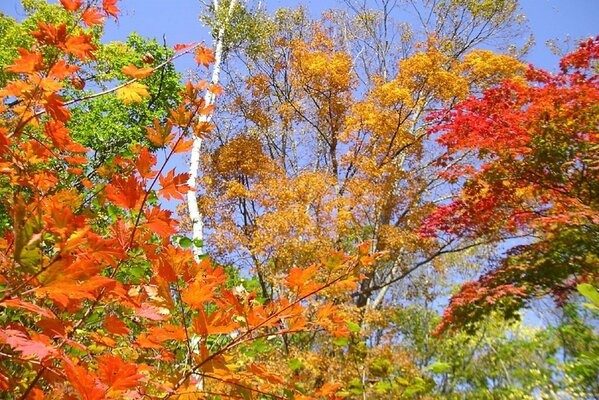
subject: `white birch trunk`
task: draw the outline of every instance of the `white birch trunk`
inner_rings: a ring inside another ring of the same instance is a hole
[[[198,207],[197,183],[200,164],[200,154],[203,142],[202,138],[196,136],[194,139],[190,157],[190,165],[188,185],[190,189],[187,195],[188,210],[192,226],[192,238],[193,242],[192,247],[195,260],[199,261],[204,252],[203,242],[204,238],[203,217]],[[223,54],[223,45],[226,27],[236,4],[237,0],[231,0],[226,18],[218,28],[217,34],[214,40],[214,55],[215,59],[211,79],[211,84],[219,84]],[[204,97],[206,107],[215,103],[215,97],[214,93],[207,91]],[[211,122],[212,116],[210,115],[202,115],[199,122]],[[218,0],[213,0],[214,12],[218,16],[219,8],[219,4]],[[196,243],[202,243],[202,245],[196,245]]]

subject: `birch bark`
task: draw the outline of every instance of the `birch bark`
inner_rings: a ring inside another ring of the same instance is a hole
[[[188,185],[190,189],[187,194],[188,211],[192,226],[192,237],[193,241],[192,248],[195,259],[199,261],[204,252],[204,248],[203,244],[204,236],[203,217],[198,207],[198,195],[197,188],[200,163],[200,155],[203,143],[203,139],[196,136],[194,139],[190,157],[190,164]],[[214,52],[215,60],[211,77],[211,84],[218,84],[220,80],[221,69],[223,58],[223,44],[226,31],[226,27],[234,10],[237,0],[231,0],[226,17],[218,28],[217,34],[214,40]],[[215,94],[210,91],[206,91],[204,98],[206,106],[214,105],[215,100]],[[218,16],[220,4],[218,0],[213,0],[214,13]],[[199,122],[211,122],[212,116],[210,115],[202,115]]]

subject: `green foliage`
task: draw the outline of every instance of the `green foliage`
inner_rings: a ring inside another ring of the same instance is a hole
[[[147,132],[144,127],[150,125],[154,118],[162,121],[167,117],[166,110],[175,105],[179,99],[178,94],[181,89],[180,76],[174,69],[173,65],[169,63],[143,81],[152,97],[139,103],[132,103],[126,106],[114,96],[102,96],[86,101],[84,105],[74,109],[70,126],[73,132],[73,137],[84,145],[96,151],[95,160],[97,165],[116,155],[127,153],[128,145],[142,141]],[[130,64],[140,67],[159,65],[173,55],[173,51],[154,40],[145,39],[134,33],[129,36],[126,42],[112,42],[101,47],[97,57],[97,74],[85,78],[93,83],[93,89],[102,89],[131,79],[121,72],[122,68]],[[73,97],[81,97],[91,93],[90,91],[73,91]],[[148,55],[152,61],[147,63]]]
[[[244,53],[249,56],[269,50],[268,37],[274,32],[274,27],[272,22],[265,11],[258,7],[251,7],[250,2],[237,1],[233,8],[232,13],[229,14],[231,0],[220,1],[218,12],[215,12],[212,1],[204,14],[201,15],[200,19],[212,32],[213,37],[216,38],[221,27],[224,27],[225,34],[223,42],[223,49],[225,53],[243,48]]]
[[[162,121],[167,117],[166,110],[178,103],[182,86],[180,82],[181,76],[176,72],[172,63],[169,63],[143,81],[152,96],[140,103],[133,103],[126,106],[113,96],[102,96],[90,99],[71,109],[72,117],[69,126],[76,141],[95,151],[92,168],[117,155],[130,155],[129,144],[142,142],[146,132],[144,126],[150,125],[155,118]],[[98,27],[87,30],[92,34],[99,47],[89,69],[83,68],[78,76],[79,82],[68,87],[65,93],[66,100],[81,98],[127,81],[131,79],[121,72],[122,68],[130,64],[140,67],[154,67],[164,62],[173,55],[172,49],[151,39],[145,39],[135,33],[130,34],[126,42],[112,42],[105,44],[99,43],[103,31]],[[55,24],[66,23],[68,27],[74,25],[74,15],[68,12],[59,4],[52,4],[39,0],[27,0],[22,3],[27,16],[21,22],[5,15],[0,15],[0,42],[4,43],[0,51],[0,86],[4,86],[12,74],[5,71],[5,67],[11,63],[18,54],[18,47],[28,48],[34,42],[30,33],[38,28],[38,21]]]

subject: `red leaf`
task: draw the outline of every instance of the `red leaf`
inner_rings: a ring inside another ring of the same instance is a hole
[[[61,3],[66,10],[71,12],[76,11],[80,8],[82,4],[82,0],[60,0]]]
[[[103,10],[105,11],[107,15],[109,15],[115,18],[117,18],[119,13],[120,13],[120,9],[115,4],[119,1],[117,0],[103,0],[102,5]]]
[[[144,189],[134,176],[130,176],[126,179],[122,177],[115,175],[112,180],[111,184],[106,186],[106,198],[116,205],[129,209],[138,209],[140,206],[145,193]]]
[[[58,26],[53,25],[38,21],[38,30],[31,32],[31,35],[37,39],[40,44],[63,47],[67,38],[67,33],[66,24],[62,24]]]
[[[91,44],[92,35],[81,34],[77,36],[73,36],[69,37],[63,47],[63,48],[67,54],[71,54],[77,57],[81,60],[84,61],[89,58],[93,59],[94,57],[92,52],[96,50],[96,46],[92,43]]]
[[[166,210],[162,210],[157,207],[155,207],[145,212],[145,216],[147,220],[145,224],[151,231],[157,234],[162,237],[166,237],[177,232],[176,226],[177,224],[175,220],[171,218],[171,212]]]
[[[40,307],[34,304],[29,303],[18,299],[11,299],[1,302],[0,306],[9,307],[19,308],[34,312],[40,315],[51,319],[55,319],[56,317],[52,311]]]
[[[60,80],[64,79],[70,76],[80,68],[77,66],[71,65],[67,65],[65,60],[61,59],[51,67],[48,75],[57,79]]]
[[[52,346],[48,337],[46,336],[38,335],[38,339],[46,339],[46,342],[30,339],[21,331],[13,329],[7,329],[5,330],[0,330],[0,342],[7,344],[15,350],[21,352],[23,357],[28,357],[32,356],[42,360],[47,357],[47,356],[56,352]]]
[[[290,270],[288,275],[285,279],[285,286],[297,293],[298,296],[303,296],[317,289],[319,285],[317,282],[309,282],[315,277],[318,267],[317,265],[312,265],[312,266],[302,269],[295,267]]]
[[[180,44],[175,44],[173,49],[174,49],[175,52],[187,50],[196,44],[193,42],[190,43],[184,44],[178,43]]]
[[[22,48],[19,48],[20,58],[15,59],[14,63],[6,68],[7,71],[15,73],[23,73],[30,74],[37,71],[43,69],[43,65],[42,54],[39,52],[30,52]]]
[[[82,15],[83,22],[89,27],[97,25],[101,25],[103,22],[105,17],[97,7],[89,7],[85,9]]]
[[[105,399],[107,388],[99,382],[96,376],[85,368],[81,366],[73,364],[72,360],[64,358],[63,366],[69,382],[77,392],[78,392],[82,399],[89,400],[100,400]]]
[[[159,179],[162,189],[158,190],[158,194],[163,196],[165,199],[169,200],[172,198],[181,200],[185,200],[183,194],[187,193],[189,189],[186,183],[190,176],[186,173],[175,175],[175,169],[171,169],[166,176],[160,176]]]
[[[156,163],[156,156],[151,153],[145,146],[141,151],[139,156],[135,162],[136,168],[142,178],[151,179],[156,176],[157,172],[152,170],[152,168]]]
[[[103,325],[107,330],[109,332],[116,335],[127,335],[130,331],[126,324],[117,317],[113,315],[108,315],[105,320]]]
[[[98,370],[98,374],[100,381],[109,387],[110,392],[117,392],[136,387],[143,376],[144,375],[138,374],[137,367],[135,364],[125,363],[120,356],[104,355],[97,358],[100,363]]]

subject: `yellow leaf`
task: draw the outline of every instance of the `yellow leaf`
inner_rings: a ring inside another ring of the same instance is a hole
[[[129,64],[121,69],[122,72],[127,75],[133,78],[140,79],[145,78],[149,76],[153,73],[154,69],[149,67],[139,68],[132,64]]]
[[[116,94],[117,98],[123,100],[124,104],[129,104],[132,102],[142,102],[144,97],[149,97],[150,95],[147,90],[147,86],[137,82],[134,82],[130,84],[117,90]]]

